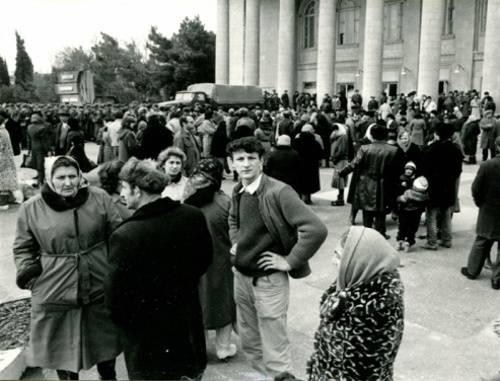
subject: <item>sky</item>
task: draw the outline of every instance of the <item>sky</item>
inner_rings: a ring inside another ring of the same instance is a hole
[[[16,52],[15,33],[16,29],[25,41],[25,45],[33,63],[35,72],[49,73],[56,56],[63,48],[82,46],[86,51],[99,40],[100,32],[105,32],[121,42],[135,41],[140,47],[144,47],[151,26],[155,25],[162,34],[168,37],[177,31],[183,18],[199,15],[208,30],[216,31],[216,0],[3,0],[1,6],[2,19],[0,23],[0,56],[6,59],[9,72],[14,73]]]

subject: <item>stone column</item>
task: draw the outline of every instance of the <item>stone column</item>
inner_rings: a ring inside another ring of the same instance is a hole
[[[486,25],[483,68],[482,85],[482,91],[488,91],[498,105],[500,101],[500,48],[500,0],[488,0],[487,16]]]
[[[243,85],[244,83],[243,79],[244,73],[244,56],[245,34],[245,0],[229,0],[229,10],[230,14],[229,19],[229,81],[230,85]]]
[[[336,34],[336,0],[319,0],[319,7],[318,34],[317,65],[317,77],[316,81],[317,97],[317,104],[320,104],[325,93],[332,95],[336,92],[334,87],[335,81],[335,56]]]
[[[260,0],[246,0],[245,43],[244,77],[244,83],[247,85],[259,85],[259,63],[260,57],[259,53],[260,31]]]
[[[229,0],[217,0],[217,21],[216,44],[216,73],[215,77],[216,83],[223,84],[229,84]]]
[[[295,89],[296,61],[295,51],[296,39],[296,0],[280,0],[279,18],[278,49],[278,72],[277,91],[280,96],[286,89],[291,96]]]
[[[368,102],[371,96],[379,97],[382,90],[383,48],[384,38],[383,34],[384,28],[384,0],[366,0],[365,30],[364,35],[364,48],[362,82],[362,92],[364,107],[366,108]]]
[[[443,29],[445,6],[445,0],[423,0],[422,7],[422,16],[420,36],[419,64],[418,71],[418,86],[417,91],[419,96],[423,95],[432,96],[433,100],[436,101],[438,92],[440,72],[441,50],[441,37]]]

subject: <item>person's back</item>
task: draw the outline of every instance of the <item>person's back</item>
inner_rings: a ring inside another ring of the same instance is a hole
[[[212,243],[205,219],[201,211],[196,208],[159,196],[166,183],[166,175],[149,162],[130,159],[120,173],[122,184],[122,194],[129,208],[136,209],[135,213],[116,229],[110,239],[110,260],[112,268],[108,283],[106,296],[113,321],[123,329],[126,364],[130,379],[179,379],[185,376],[194,378],[202,374],[206,364],[206,352],[202,318],[198,294],[199,277],[205,272],[212,259]],[[138,196],[137,189],[142,190]]]
[[[298,193],[299,185],[299,180],[298,171],[300,167],[300,159],[298,153],[293,148],[288,145],[278,145],[270,151],[265,158],[264,167],[264,173],[291,186]]]

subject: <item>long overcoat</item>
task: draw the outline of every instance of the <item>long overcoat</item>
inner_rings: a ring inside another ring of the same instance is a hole
[[[213,255],[213,261],[205,274],[201,277],[199,291],[205,329],[215,329],[225,326],[234,322],[235,318],[235,307],[233,291],[233,273],[231,268],[230,251],[231,243],[229,237],[229,232],[228,219],[231,200],[229,196],[222,192],[216,192],[212,202],[203,206],[200,208],[206,219],[212,239]]]
[[[26,201],[20,208],[13,251],[19,277],[34,267],[41,265],[42,272],[31,289],[32,293],[31,333],[27,356],[28,365],[52,369],[59,369],[77,372],[81,369],[87,369],[100,362],[115,358],[121,351],[119,331],[110,318],[110,313],[104,303],[104,281],[110,270],[107,241],[113,229],[117,227],[121,219],[111,197],[99,188],[89,187],[89,195],[87,201],[79,207],[62,211],[56,211],[50,207],[39,194]]]
[[[206,365],[206,352],[204,330],[198,291],[200,277],[205,273],[212,259],[212,242],[205,218],[199,209],[162,197],[143,206],[119,226],[110,238],[110,260],[113,268],[106,287],[107,302],[110,307],[113,321],[123,328],[125,359],[130,379],[179,379],[184,376],[194,378],[204,370]]]
[[[476,230],[476,235],[493,240],[500,240],[500,222],[499,218],[500,214],[500,158],[498,156],[481,164],[472,185],[472,194],[474,201],[479,208]]]
[[[319,143],[315,140],[315,136],[309,133],[301,133],[298,138],[295,139],[292,146],[298,153],[300,160],[300,165],[298,169],[299,177],[299,183],[298,185],[299,193],[304,194],[312,194],[320,190],[320,186],[319,163],[323,156],[323,151]]]
[[[352,200],[353,207],[368,211],[383,212],[391,205],[394,200],[394,185],[397,178],[397,162],[396,158],[397,148],[386,143],[377,141],[370,144],[362,145],[359,149],[353,161],[349,163],[345,170],[341,171],[342,176],[354,170],[358,179],[352,179],[351,184],[355,182],[355,193],[351,194],[350,190],[348,201]]]
[[[14,154],[10,139],[9,134],[4,125],[0,125],[0,191],[9,191],[13,192],[18,188],[17,179],[17,173],[14,158]]]
[[[50,127],[42,123],[35,123],[29,125],[27,131],[28,137],[30,144],[32,159],[32,167],[40,173],[44,174],[44,159],[47,155],[49,151],[54,147],[54,141],[53,134]]]

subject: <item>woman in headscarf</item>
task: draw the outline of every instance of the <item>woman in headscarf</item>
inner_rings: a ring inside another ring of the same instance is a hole
[[[332,178],[332,187],[338,189],[338,195],[337,200],[330,202],[332,206],[345,206],[344,197],[344,190],[347,185],[348,176],[340,176],[339,172],[347,166],[348,162],[348,139],[346,126],[337,123],[332,125],[332,132],[330,136],[331,144],[331,158],[334,168]]]
[[[397,143],[398,151],[396,155],[397,165],[397,171],[398,169],[397,177],[403,174],[405,165],[409,162],[413,162],[416,166],[416,177],[421,170],[422,156],[422,151],[416,144],[411,141],[410,134],[408,131],[402,130],[398,135],[397,139]]]
[[[220,360],[236,355],[237,346],[230,342],[232,327],[236,316],[233,292],[233,273],[231,269],[230,250],[231,245],[229,237],[228,217],[231,200],[221,189],[223,166],[216,158],[210,158],[199,162],[186,187],[185,203],[200,208],[206,219],[212,239],[213,251],[213,261],[205,274],[201,277],[199,289],[200,301],[202,309],[205,330],[216,330],[215,342],[216,354]]]
[[[339,259],[337,279],[323,295],[320,304],[320,324],[315,334],[314,352],[308,363],[307,370],[309,381],[338,380],[389,381],[393,380],[393,365],[402,339],[404,327],[404,304],[403,297],[404,289],[398,271],[399,259],[394,248],[375,230],[362,227],[351,227],[341,240],[339,247],[335,252]]]
[[[115,368],[115,358],[122,351],[117,328],[110,319],[110,313],[104,302],[104,281],[110,269],[108,261],[108,238],[121,221],[119,214],[110,197],[103,190],[87,185],[76,161],[68,156],[46,158],[46,181],[40,193],[21,205],[13,249],[17,272],[16,282],[20,288],[31,290],[31,330],[27,358],[28,366],[56,369],[60,379],[78,379],[78,372],[82,369],[88,369],[96,365],[102,379],[116,379]]]
[[[293,141],[292,146],[297,152],[300,158],[299,177],[299,192],[303,201],[307,204],[312,204],[311,195],[312,194],[320,190],[320,185],[319,166],[323,156],[321,144],[316,139],[313,126],[309,124],[305,124],[302,128],[301,132],[297,138]]]

